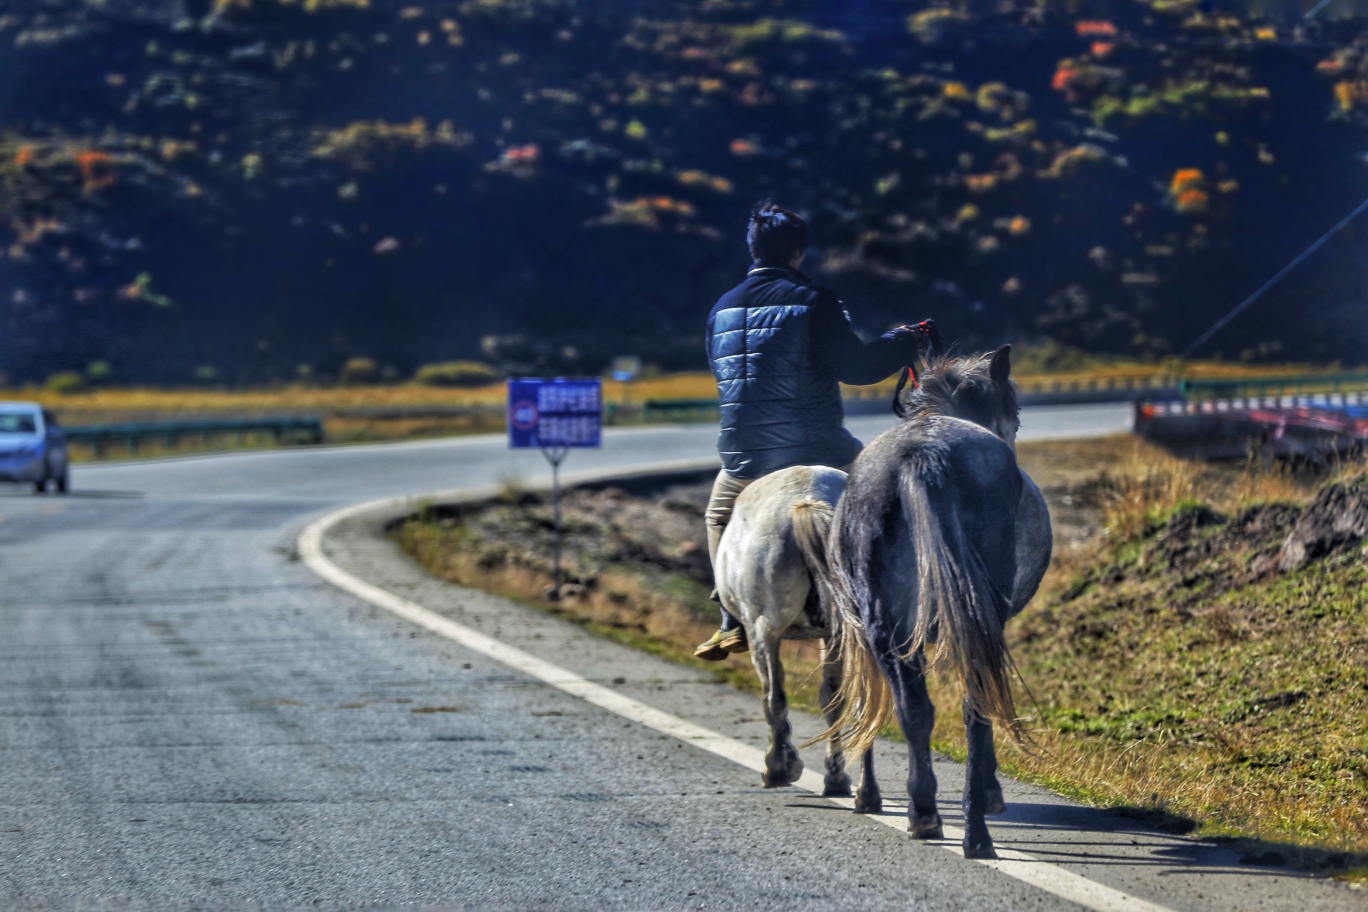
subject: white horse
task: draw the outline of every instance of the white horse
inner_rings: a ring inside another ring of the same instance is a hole
[[[764,705],[771,736],[763,781],[766,788],[790,785],[801,776],[804,766],[792,741],[779,647],[782,639],[824,639],[827,635],[830,593],[813,581],[828,579],[826,541],[835,507],[845,488],[847,474],[834,468],[800,466],[777,471],[754,482],[740,494],[718,546],[715,571],[718,594],[726,610],[741,621],[748,635],[752,658],[762,684]],[[830,725],[840,716],[835,699],[840,686],[840,656],[823,642],[820,696]],[[828,741],[824,795],[850,797],[851,786],[838,738]],[[878,800],[871,754],[866,755],[857,808]]]

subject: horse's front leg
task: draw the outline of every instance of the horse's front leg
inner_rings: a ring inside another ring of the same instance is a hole
[[[997,857],[985,819],[987,813],[1000,813],[1004,808],[1001,789],[996,778],[996,759],[993,747],[993,735],[991,723],[974,712],[967,697],[963,706],[968,746],[968,753],[963,804],[966,832],[963,843],[965,857],[975,859],[993,859]]]
[[[761,680],[766,718],[770,729],[770,747],[766,757],[766,768],[763,778],[764,788],[786,787],[799,779],[805,767],[792,743],[792,732],[784,687],[784,673],[779,655],[780,634],[762,616],[751,631],[752,660]]]
[[[932,763],[930,742],[935,713],[925,682],[923,656],[919,653],[909,661],[896,658],[891,651],[881,651],[881,659],[893,690],[900,724],[908,743],[909,761],[908,791],[909,795],[909,830],[915,839],[939,839],[943,837],[942,821],[937,808],[937,783]]]
[[[837,699],[841,681],[841,664],[839,651],[831,639],[822,640],[822,674],[819,696],[828,726],[834,726],[841,716],[841,706]],[[829,739],[825,761],[824,797],[851,797],[851,780],[845,769],[846,760],[838,734]]]

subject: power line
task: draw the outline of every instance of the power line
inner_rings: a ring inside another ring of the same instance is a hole
[[[1328,241],[1332,237],[1368,208],[1367,198],[1350,213],[1325,234],[1306,249],[1258,289],[1223,317],[1181,353],[1179,357],[1185,359],[1283,278]]]

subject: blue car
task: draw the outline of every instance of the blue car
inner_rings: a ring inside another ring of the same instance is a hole
[[[69,490],[69,473],[67,443],[64,433],[53,415],[36,403],[20,402],[0,402],[0,481],[32,483],[38,493],[46,493],[51,480],[60,494]]]

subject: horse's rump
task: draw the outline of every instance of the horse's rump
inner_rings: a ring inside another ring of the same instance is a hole
[[[754,482],[738,495],[732,518],[717,549],[717,584],[725,606],[744,622],[748,614],[766,614],[770,624],[782,624],[785,639],[809,639],[826,637],[828,612],[823,582],[829,575],[825,541],[831,524],[834,506],[844,489],[846,474],[840,470],[819,466],[797,466],[775,472]],[[779,608],[779,604],[789,605],[791,591],[801,607],[803,590],[809,591],[808,610],[799,613]]]
[[[938,445],[922,447],[903,462],[900,474],[901,518],[910,532],[917,580],[915,604],[899,606],[885,581],[898,575],[881,574],[874,584],[875,603],[892,607],[900,641],[892,644],[907,659],[925,648],[930,668],[946,661],[964,689],[974,712],[1019,734],[1010,681],[1011,663],[1003,630],[1012,609],[1011,599],[1016,571],[1016,514],[1023,484],[1011,449],[997,437],[957,419],[935,419],[964,425],[947,431]],[[886,555],[889,563],[909,559],[905,553]],[[909,621],[913,629],[903,640]],[[876,542],[874,560],[881,556]]]

